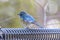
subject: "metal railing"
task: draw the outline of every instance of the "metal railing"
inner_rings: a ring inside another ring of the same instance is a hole
[[[14,28],[1,28],[0,33],[0,40],[60,40],[60,29],[26,29]]]

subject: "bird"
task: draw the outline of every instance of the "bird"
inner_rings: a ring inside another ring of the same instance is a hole
[[[34,17],[29,14],[25,11],[22,11],[18,14],[19,16],[23,21],[24,22],[28,24],[33,24],[39,27],[39,28],[43,28],[35,19]]]

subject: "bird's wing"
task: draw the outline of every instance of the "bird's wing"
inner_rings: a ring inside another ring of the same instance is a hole
[[[30,16],[27,16],[26,15],[25,20],[30,23],[35,21],[35,19],[34,18]]]

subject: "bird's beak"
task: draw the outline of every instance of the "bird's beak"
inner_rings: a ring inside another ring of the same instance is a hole
[[[18,13],[17,15],[19,15]]]

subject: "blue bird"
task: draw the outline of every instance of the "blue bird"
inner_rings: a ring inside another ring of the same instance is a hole
[[[43,28],[33,17],[26,12],[24,11],[22,11],[18,14],[23,21],[29,24],[34,24],[41,28]]]

